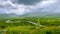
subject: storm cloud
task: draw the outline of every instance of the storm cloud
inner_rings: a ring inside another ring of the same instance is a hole
[[[55,11],[55,12],[58,11],[59,12],[60,10],[59,10],[60,8],[59,7],[60,5],[59,3],[60,3],[60,1],[59,0],[0,0],[0,13],[6,13],[7,14],[13,13],[18,15],[22,15],[27,13],[30,13],[30,12],[38,12],[42,10],[42,12],[45,12],[45,11],[51,12],[52,10],[53,12]],[[56,10],[54,10],[55,8]],[[59,5],[59,6],[58,5]],[[58,6],[58,7],[57,6]]]
[[[10,0],[14,3],[20,4],[29,5],[34,5],[34,4],[39,2],[43,0]]]

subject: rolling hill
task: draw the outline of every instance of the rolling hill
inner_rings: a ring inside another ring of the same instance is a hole
[[[14,14],[0,14],[0,19],[5,19],[12,18],[16,18],[18,16]]]

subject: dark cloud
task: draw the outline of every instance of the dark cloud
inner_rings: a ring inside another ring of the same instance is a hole
[[[12,3],[18,3],[18,4],[22,3],[26,5],[32,5],[36,3],[42,1],[40,0],[13,0],[15,1],[11,0],[14,2]]]

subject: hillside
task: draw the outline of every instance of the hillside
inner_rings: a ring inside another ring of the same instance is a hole
[[[4,19],[11,18],[17,17],[17,15],[13,14],[0,14],[0,19]]]

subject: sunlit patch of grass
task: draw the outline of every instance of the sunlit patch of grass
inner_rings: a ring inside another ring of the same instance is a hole
[[[18,26],[14,27],[8,27],[7,29],[9,33],[11,32],[12,34],[14,31],[15,34],[15,32],[27,34],[28,33],[33,33],[35,30],[35,26]],[[13,31],[13,32],[12,32],[12,31]]]
[[[49,34],[47,33],[52,34],[50,33],[54,34],[58,32],[59,34],[60,30],[60,27],[55,26],[45,27],[40,29],[40,31],[37,30],[35,26],[17,26],[15,27],[9,27],[7,28],[9,33],[11,32],[12,33],[16,33],[20,34],[18,33],[30,34]]]
[[[6,29],[11,30],[17,30],[24,31],[28,31],[35,28],[35,26],[16,26],[14,27],[9,27]]]

